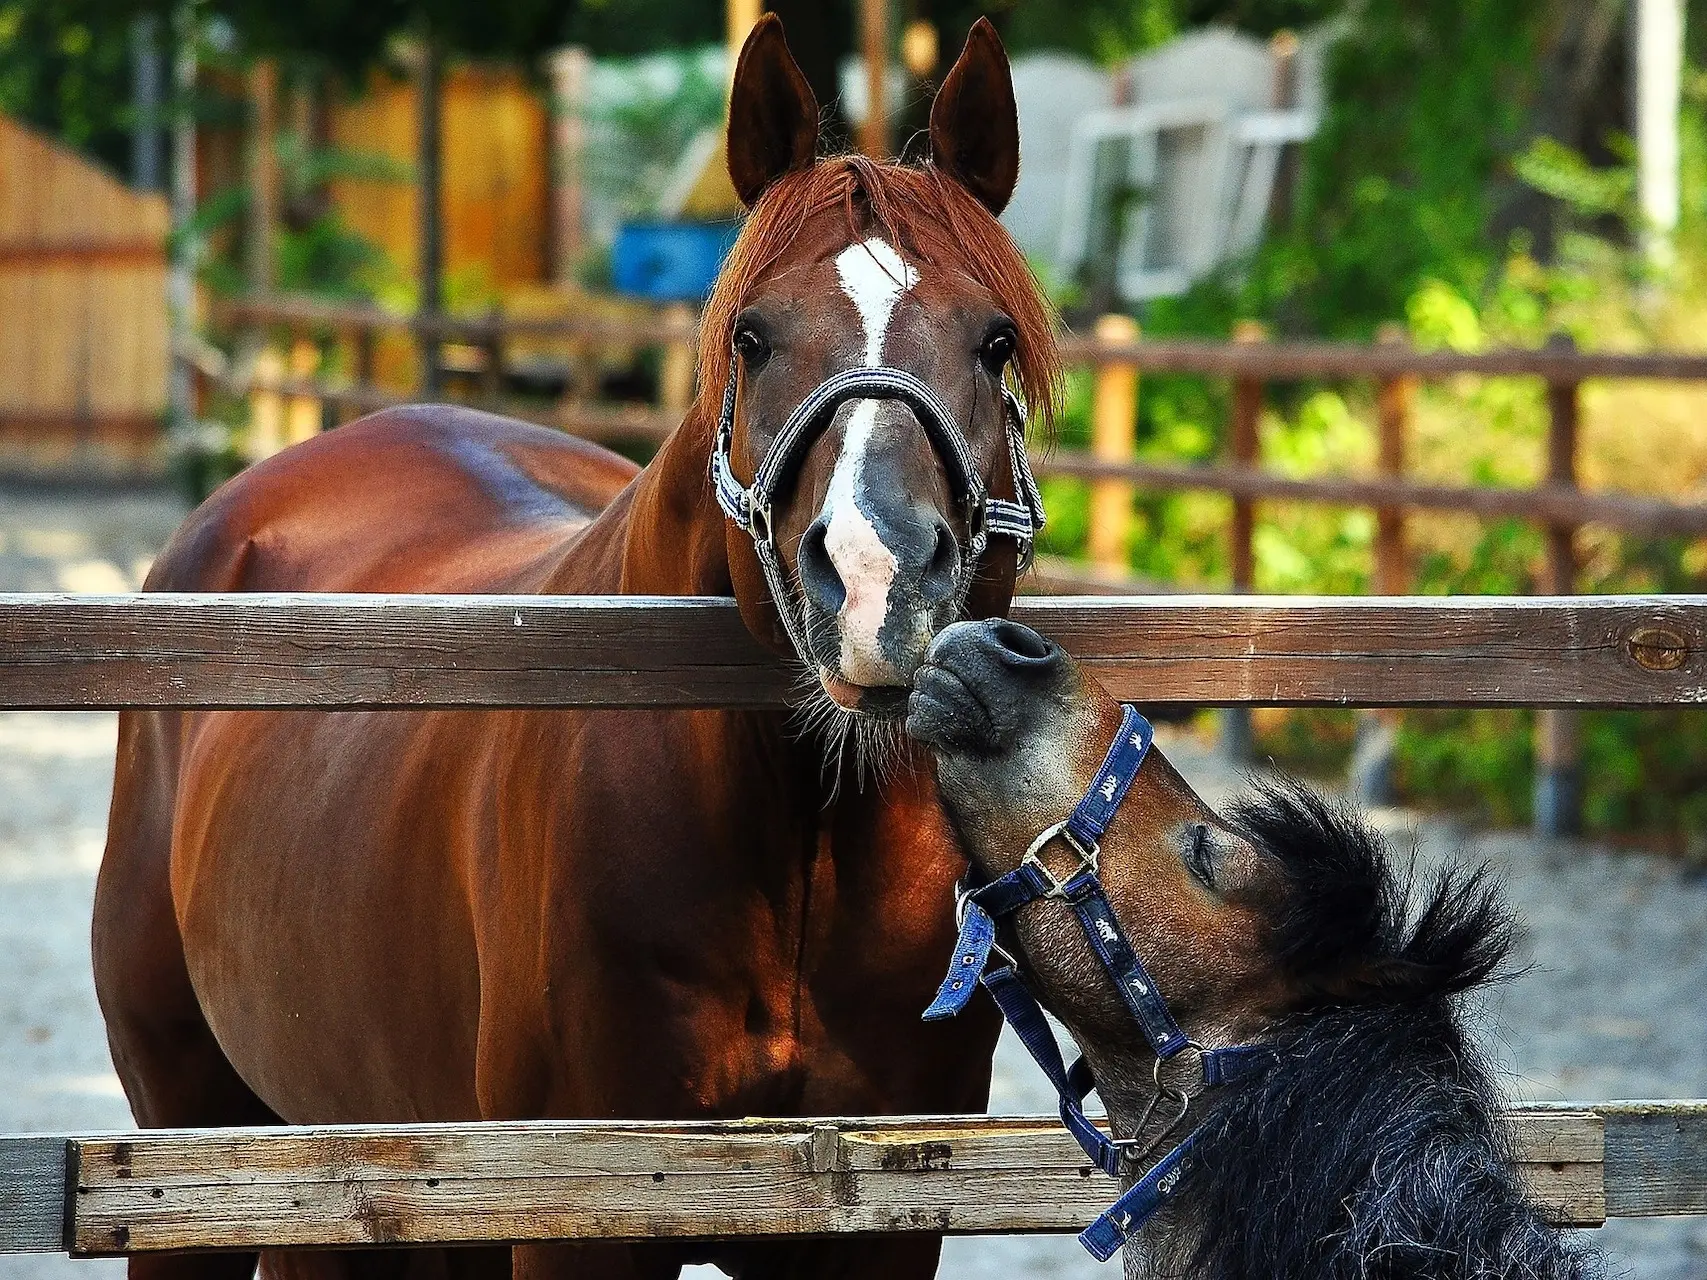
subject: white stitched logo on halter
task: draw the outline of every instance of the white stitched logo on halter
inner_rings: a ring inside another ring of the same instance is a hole
[[[1149,993],[1147,987],[1141,979],[1134,977],[1131,981],[1131,987],[1140,995],[1146,995]]]
[[[1112,942],[1116,940],[1117,935],[1112,925],[1107,920],[1097,919],[1096,924],[1099,932],[1103,939],[1108,942]]]
[[[1143,745],[1142,737],[1139,732],[1134,732],[1130,739],[1131,745],[1136,749],[1142,749]]]
[[[1105,777],[1100,787],[1101,793],[1105,802],[1112,802],[1118,786],[1118,780],[1114,775]]]
[[[1172,1193],[1181,1178],[1183,1170],[1179,1165],[1165,1175],[1157,1184],[1157,1190],[1159,1194],[1165,1196]]]

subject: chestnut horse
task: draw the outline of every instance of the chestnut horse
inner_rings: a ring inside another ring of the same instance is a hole
[[[751,631],[797,664],[827,725],[808,733],[785,712],[128,713],[122,716],[110,833],[95,905],[93,962],[114,1060],[138,1121],[146,1127],[533,1118],[659,1118],[979,1110],[986,1102],[997,1020],[946,1030],[918,1022],[954,930],[945,897],[964,864],[924,769],[895,744],[907,687],[933,634],[956,618],[1001,613],[1011,597],[1019,540],[985,533],[917,386],[946,413],[972,477],[993,500],[1022,499],[1003,383],[1009,371],[1031,404],[1049,405],[1059,380],[1052,316],[997,217],[1018,175],[1017,121],[1005,54],[988,23],[975,27],[932,108],[929,163],[914,167],[815,157],[819,111],[772,18],[749,37],[734,82],[728,138],[729,173],[751,213],[704,314],[700,400],[646,469],[565,435],[446,406],[388,410],[252,467],[193,513],[150,573],[148,590],[733,594]],[[916,1236],[834,1243],[619,1244],[264,1257],[270,1273],[666,1277],[698,1257],[739,1275],[928,1277],[939,1240]],[[773,601],[752,536],[724,517],[707,472],[732,378],[731,475],[751,477],[800,402],[834,374],[884,365],[914,391],[845,400],[802,445],[770,513],[790,600]],[[183,1280],[246,1275],[253,1254],[131,1260],[131,1275]],[[836,748],[849,738],[886,749],[880,781]],[[789,615],[811,652],[792,652]]]
[[[934,748],[942,799],[974,865],[971,902],[990,901],[1011,967],[992,969],[986,981],[1021,1030],[1036,1010],[1017,982],[1058,1015],[1080,1045],[1124,1150],[1101,1145],[1128,1190],[1085,1238],[1099,1254],[1123,1247],[1128,1280],[1589,1280],[1600,1261],[1547,1227],[1506,1160],[1511,1148],[1491,1067],[1466,1034],[1454,998],[1489,981],[1504,964],[1513,922],[1485,871],[1451,867],[1430,881],[1402,874],[1377,836],[1352,813],[1295,784],[1267,783],[1223,817],[1208,809],[1155,748],[1119,759],[1110,742],[1148,733],[1052,643],[1009,619],[956,623],[936,637],[911,697],[908,731]],[[1019,871],[1065,890],[1024,899],[1010,889],[1028,847],[1049,871]],[[1058,822],[1089,803],[1102,829],[1081,854]],[[1122,935],[1140,959],[1122,974],[1144,999],[1116,988],[1110,943]],[[1082,915],[1099,894],[1110,916]]]

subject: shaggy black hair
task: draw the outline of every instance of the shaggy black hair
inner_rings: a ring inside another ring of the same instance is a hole
[[[1348,810],[1294,784],[1266,784],[1235,810],[1235,821],[1285,869],[1293,889],[1274,923],[1275,955],[1305,994],[1302,1006],[1275,1030],[1276,1065],[1218,1105],[1200,1144],[1200,1163],[1165,1241],[1150,1258],[1157,1272],[1213,1280],[1575,1280],[1600,1273],[1597,1256],[1574,1248],[1541,1222],[1509,1167],[1510,1140],[1499,1119],[1500,1091],[1463,1030],[1455,997],[1497,976],[1512,942],[1513,920],[1486,868],[1447,871],[1418,886],[1414,866],[1399,876],[1382,840]]]

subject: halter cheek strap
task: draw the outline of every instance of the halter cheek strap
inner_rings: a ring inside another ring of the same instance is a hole
[[[1084,1114],[1084,1101],[1097,1085],[1083,1056],[1067,1067],[1043,1010],[1010,956],[994,970],[987,967],[995,946],[996,920],[1038,900],[1057,898],[1070,908],[1108,976],[1156,1055],[1157,1092],[1138,1127],[1141,1131],[1159,1105],[1171,1099],[1179,1111],[1163,1138],[1184,1118],[1190,1100],[1160,1083],[1160,1064],[1192,1048],[1200,1055],[1202,1086],[1213,1088],[1247,1077],[1271,1062],[1271,1051],[1261,1045],[1203,1048],[1184,1035],[1118,921],[1099,878],[1100,841],[1150,751],[1152,727],[1134,708],[1126,706],[1117,735],[1091,785],[1068,818],[1042,832],[1013,871],[959,896],[960,928],[954,963],[923,1018],[935,1021],[954,1016],[966,1006],[979,982],[991,994],[1010,1026],[1058,1092],[1061,1120],[1090,1160],[1107,1175],[1118,1177],[1149,1151],[1110,1137]],[[1081,1244],[1105,1262],[1173,1196],[1191,1172],[1200,1128],[1168,1151],[1080,1236]],[[1062,882],[1040,859],[1042,848],[1060,837],[1078,856],[1079,868]]]
[[[804,625],[788,591],[773,521],[775,503],[809,448],[842,404],[858,399],[898,400],[914,412],[946,470],[970,529],[963,573],[971,574],[992,533],[1012,538],[1019,546],[1021,567],[1029,564],[1036,536],[1046,524],[1042,496],[1026,456],[1024,407],[1010,389],[1003,387],[1004,422],[1017,502],[989,496],[978,475],[969,442],[938,395],[916,375],[888,366],[855,367],[831,376],[811,392],[788,417],[759,464],[752,484],[744,487],[733,471],[732,453],[740,355],[734,352],[710,460],[710,477],[719,506],[728,518],[752,537],[766,581],[791,642],[803,660],[810,660]]]

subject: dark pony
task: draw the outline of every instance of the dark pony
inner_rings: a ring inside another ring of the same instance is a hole
[[[1416,874],[1399,875],[1381,840],[1351,812],[1298,785],[1266,784],[1235,808],[1232,821],[1283,868],[1294,889],[1274,927],[1273,950],[1312,1005],[1282,1023],[1271,1038],[1278,1065],[1218,1107],[1202,1148],[1203,1171],[1180,1201],[1167,1242],[1151,1261],[1158,1273],[1218,1279],[1333,1280],[1485,1276],[1502,1280],[1557,1280],[1599,1274],[1598,1257],[1569,1245],[1541,1222],[1509,1164],[1510,1140],[1499,1119],[1500,1091],[1465,1033],[1458,997],[1498,978],[1510,952],[1514,922],[1486,868],[1447,871],[1418,887]]]

